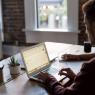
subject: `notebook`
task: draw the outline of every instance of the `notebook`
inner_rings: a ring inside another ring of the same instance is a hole
[[[58,69],[53,66],[53,64],[57,64],[55,63],[50,62],[47,51],[45,44],[46,43],[41,43],[36,45],[35,45],[31,47],[21,50],[21,53],[25,67],[27,75],[29,78],[29,79],[39,81],[37,82],[42,82],[42,80],[41,80],[36,76],[42,71],[43,72],[47,72],[52,75],[54,75],[57,80],[59,81],[63,79],[64,78],[65,80],[65,76],[62,76],[58,75],[59,71]]]

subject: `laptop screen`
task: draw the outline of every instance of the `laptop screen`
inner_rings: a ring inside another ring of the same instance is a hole
[[[28,74],[29,74],[47,65],[48,65],[49,61],[47,53],[45,46],[45,45],[43,42],[42,44],[36,45],[30,48],[23,51],[22,54],[24,60],[24,64],[25,63]]]

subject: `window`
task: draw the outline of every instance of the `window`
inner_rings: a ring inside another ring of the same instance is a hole
[[[37,6],[38,10],[38,28],[42,28],[55,29],[63,29],[67,28],[67,0],[38,0],[37,4],[38,8]]]
[[[30,30],[34,31],[42,28],[45,28],[45,30],[48,29],[55,29],[54,32],[56,29],[60,29],[62,30],[63,33],[65,31],[61,29],[63,29],[65,29],[71,32],[75,32],[78,31],[78,8],[79,0],[25,0],[25,25],[26,23],[25,28],[26,30]],[[66,30],[65,32],[67,32]]]

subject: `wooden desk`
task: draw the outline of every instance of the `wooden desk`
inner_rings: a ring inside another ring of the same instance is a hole
[[[29,80],[26,74],[25,73],[21,75],[15,79],[9,82],[4,85],[3,84],[0,88],[0,95],[49,95],[45,89],[37,83],[35,82],[33,82],[29,81]],[[52,43],[48,43],[47,41],[46,46],[47,44],[47,48],[49,55],[49,57],[52,56],[52,51],[54,54],[54,52],[59,55],[62,54],[66,53],[70,53],[77,54],[75,53],[79,54],[84,53],[83,48],[83,46],[82,46],[67,44]],[[56,66],[60,68],[60,67],[64,66],[62,67],[68,67],[72,68],[72,70],[76,73],[78,73],[80,69],[83,62],[58,62],[58,64]],[[92,48],[92,52],[95,52],[95,48]]]

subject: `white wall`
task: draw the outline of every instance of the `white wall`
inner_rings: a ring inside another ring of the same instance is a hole
[[[47,41],[52,42],[61,42],[65,43],[78,44],[78,32],[59,32],[61,33],[57,32],[36,32],[38,31],[34,32],[33,32],[26,30],[27,31],[26,34],[26,38],[27,42],[31,43],[32,41],[32,43],[39,42]]]
[[[2,57],[2,40],[1,31],[0,34],[0,60]]]
[[[1,4],[1,0],[0,1],[0,60],[2,57],[2,43],[3,37],[2,24],[2,11]]]
[[[79,15],[78,17],[79,13],[78,15],[79,11],[78,12],[79,4],[79,0],[67,0],[68,3],[67,4],[68,8],[67,8],[68,22],[68,26],[69,30],[79,32],[77,31],[78,29],[78,23],[79,17],[78,19]]]
[[[2,4],[1,6],[2,1],[0,0],[0,33],[1,37],[0,35],[2,41],[4,41],[3,29],[3,25],[2,16]]]
[[[2,57],[2,46],[1,35],[0,38],[0,60]]]
[[[36,8],[35,4],[36,0],[24,0],[24,4],[25,8],[24,6],[25,10],[25,28],[33,30],[37,27],[35,26],[36,24],[36,15],[35,10],[36,12]]]

